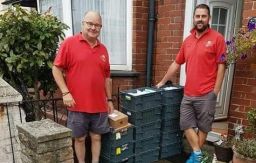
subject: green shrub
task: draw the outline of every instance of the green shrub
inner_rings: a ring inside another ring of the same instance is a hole
[[[248,128],[249,132],[251,132],[255,137],[256,135],[256,108],[253,108],[249,110],[247,114],[248,121],[249,125]]]
[[[235,140],[234,143],[235,151],[239,154],[243,156],[241,157],[248,158],[249,158],[253,160],[256,160],[256,125],[256,108],[251,108],[247,113],[248,123],[248,127],[246,131],[247,131],[253,134],[253,137],[251,138],[245,138],[241,140]]]
[[[250,158],[256,160],[256,139],[246,139],[239,141],[235,143],[235,151],[241,155],[242,155],[247,158]]]
[[[52,62],[59,44],[60,39],[64,39],[64,30],[68,28],[68,26],[64,24],[55,17],[48,13],[40,14],[36,10],[28,11],[18,6],[11,7],[2,15],[0,15],[0,75],[22,94],[24,100],[33,99],[40,99],[39,92],[41,89],[46,93],[55,89],[55,85],[51,73]],[[35,95],[31,96],[28,92],[28,88],[34,88]],[[25,112],[32,111],[25,107]]]

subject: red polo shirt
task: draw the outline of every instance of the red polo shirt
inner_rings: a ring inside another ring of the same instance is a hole
[[[107,105],[105,87],[105,79],[110,77],[110,71],[109,58],[107,50],[104,45],[99,42],[94,48],[91,48],[87,41],[83,39],[81,33],[74,36],[65,39],[61,45],[54,61],[54,65],[58,67],[63,68],[65,72],[65,78],[67,86],[75,101],[76,105],[72,108],[68,108],[69,110],[90,113],[107,112]]]
[[[200,38],[196,38],[196,33],[195,29],[191,30],[191,35],[187,37],[183,43],[181,48],[177,56],[175,61],[179,64],[186,63],[186,81],[184,91],[185,94],[189,96],[200,96],[205,94],[213,90],[216,82],[218,64],[225,63],[226,49],[226,45],[223,36],[219,33],[211,29],[207,29],[207,30]]]

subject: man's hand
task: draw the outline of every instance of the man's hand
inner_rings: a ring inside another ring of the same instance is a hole
[[[160,88],[166,83],[163,83],[162,81],[160,82],[156,85],[156,88]]]
[[[218,95],[220,91],[219,89],[214,89],[213,91],[216,96],[218,96]]]
[[[75,103],[76,104],[71,94],[69,93],[63,96],[63,101],[64,105],[66,105],[68,107],[74,107]]]
[[[108,102],[108,112],[109,114],[113,113],[114,109],[114,106],[112,101],[108,101],[107,104]]]

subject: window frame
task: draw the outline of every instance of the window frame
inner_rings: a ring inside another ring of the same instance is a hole
[[[226,33],[227,31],[228,15],[229,11],[226,7],[214,6],[212,8],[212,15],[211,13],[212,18],[211,21],[212,19],[211,23],[210,23],[212,28],[213,28],[212,26],[216,26],[218,28],[215,30],[221,33],[219,30],[219,27],[224,27],[225,29],[223,34],[222,32],[223,36],[225,36],[228,34]],[[226,10],[226,15],[225,15],[226,17],[225,24],[220,24],[220,17],[221,9]],[[218,12],[217,23],[213,23],[213,17],[216,15],[213,15],[214,9],[218,9]]]

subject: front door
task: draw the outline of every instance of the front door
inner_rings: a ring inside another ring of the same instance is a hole
[[[211,27],[219,32],[224,35],[224,36],[226,40],[230,40],[232,38],[235,31],[240,24],[241,17],[241,0],[227,0],[223,1],[209,0],[209,4],[211,11],[212,18],[211,21]],[[234,70],[234,65],[231,65],[226,71],[225,77],[223,83],[221,91],[217,99],[216,111],[215,115],[215,119],[220,119],[227,118],[230,100]]]
[[[193,11],[195,6],[202,3],[208,4],[210,8],[211,14],[211,19],[210,26],[214,29],[221,33],[225,38],[227,40],[231,40],[229,39],[233,37],[233,34],[240,24],[241,17],[242,0],[197,0],[193,1],[189,0],[186,0],[186,11],[190,12],[190,14],[186,13],[185,17],[193,15]],[[226,71],[221,91],[218,96],[217,101],[215,117],[215,119],[222,119],[227,118],[228,111],[230,100],[230,96],[231,92],[234,69],[233,65],[231,65]],[[185,23],[184,28],[184,30],[187,30],[187,29],[192,28],[191,23]],[[181,81],[184,81],[184,76],[181,71]],[[184,31],[184,36],[185,34],[186,36],[186,32]]]

